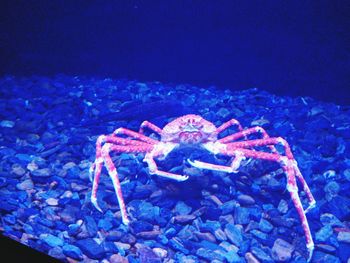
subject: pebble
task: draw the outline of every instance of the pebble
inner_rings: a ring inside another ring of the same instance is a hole
[[[162,248],[157,247],[152,249],[154,253],[158,255],[159,257],[163,259],[164,258],[166,258],[168,254],[167,250],[166,250]]]
[[[80,248],[82,252],[92,259],[99,259],[97,260],[104,258],[105,254],[105,250],[104,249],[101,245],[97,244],[95,240],[93,239],[87,238],[89,239],[83,239],[79,240],[74,244],[79,248]]]
[[[347,232],[340,231],[342,232],[339,232],[337,236],[337,240],[340,242],[350,243],[350,231],[345,231]]]
[[[57,206],[58,204],[58,200],[55,198],[48,198],[47,200],[46,198],[46,203],[51,206]]]
[[[109,258],[109,262],[112,263],[129,263],[129,260],[126,258],[118,254],[114,254]]]
[[[62,247],[63,251],[64,254],[68,257],[70,257],[76,260],[81,261],[83,259],[83,255],[80,249],[77,247],[73,245],[72,245],[67,244]]]
[[[295,248],[294,247],[293,245],[289,243],[282,239],[278,239],[280,238],[276,239],[272,248],[272,258],[276,261],[281,262],[285,262],[290,260],[293,252]]]
[[[0,121],[0,127],[7,128],[13,128],[15,126],[15,122],[8,120],[4,120]]]
[[[40,237],[41,240],[51,247],[61,246],[65,243],[64,242],[62,239],[50,234],[41,234]]]
[[[245,255],[245,260],[246,258],[247,263],[260,263],[260,262],[251,252],[247,252]]]
[[[316,241],[324,242],[333,235],[333,230],[331,225],[324,225],[320,230],[316,232],[315,237]]]
[[[226,226],[224,231],[227,237],[230,241],[233,244],[239,247],[240,246],[242,241],[243,241],[243,238],[241,230],[236,226],[234,224],[228,223]]]
[[[31,172],[34,177],[49,177],[51,176],[51,172],[49,168],[40,168],[42,169],[37,169]]]
[[[11,171],[14,175],[19,176],[20,176],[24,175],[26,171],[25,170],[22,166],[18,164],[14,164],[12,167],[12,171]]]
[[[255,203],[255,199],[252,197],[248,195],[239,195],[237,198],[237,200],[241,205],[246,206],[254,205]]]
[[[283,214],[287,213],[288,209],[288,202],[286,200],[282,199],[281,199],[279,203],[278,208],[277,207],[278,211],[279,211]]]
[[[24,190],[24,191],[33,189],[34,187],[33,183],[31,179],[27,179],[23,181],[22,182],[17,184],[16,187],[19,190]]]

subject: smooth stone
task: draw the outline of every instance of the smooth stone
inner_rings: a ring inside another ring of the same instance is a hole
[[[199,248],[196,252],[196,255],[207,260],[211,261],[216,260],[220,260],[218,261],[222,262],[224,261],[224,257],[223,255],[208,249],[203,248]]]
[[[182,201],[181,201],[177,202],[177,203],[175,207],[175,213],[178,215],[188,215],[192,210],[192,208]]]
[[[57,206],[58,204],[58,200],[55,198],[48,198],[48,200],[47,198],[45,202],[49,205],[52,206]]]
[[[239,206],[235,208],[234,217],[235,223],[238,224],[248,224],[250,221],[250,212],[248,208],[244,207],[241,207]]]
[[[15,126],[15,122],[8,120],[2,120],[0,123],[0,127],[7,128],[13,128]]]
[[[278,239],[280,238],[276,239],[272,248],[271,255],[272,253],[272,257],[275,261],[282,262],[289,261],[295,248],[292,244],[289,243],[282,239]]]
[[[12,167],[12,168],[11,172],[17,176],[20,176],[24,175],[26,171],[25,170],[22,166],[18,164],[14,164]]]
[[[238,205],[236,201],[235,200],[232,200],[228,201],[224,203],[220,206],[221,212],[222,210],[221,214],[224,215],[230,214],[234,212],[235,209]]]
[[[269,248],[265,248],[265,249],[254,246],[252,248],[251,246],[251,251],[254,256],[263,262],[270,263],[274,262],[270,255],[271,253]]]
[[[159,257],[163,259],[167,257],[168,253],[167,250],[166,250],[162,248],[157,247],[152,249],[154,253],[158,255]]]
[[[62,247],[63,251],[64,254],[68,257],[70,257],[76,260],[80,260],[79,261],[83,259],[83,255],[80,249],[77,247],[73,245],[72,245],[67,244]]]
[[[337,236],[337,240],[340,242],[350,243],[350,232],[346,232],[343,231],[339,232]]]
[[[153,239],[160,235],[161,232],[158,230],[152,230],[154,231],[149,231],[139,232],[136,236],[141,238],[148,239]]]
[[[331,226],[329,225],[325,225],[325,226],[321,228],[317,233],[316,231],[315,237],[316,241],[324,242],[333,235],[333,230]]]
[[[118,254],[114,254],[109,258],[109,262],[112,263],[129,263],[129,260],[126,258]]]
[[[254,205],[255,203],[255,199],[252,197],[248,195],[240,195],[237,197],[237,201],[242,205]]]
[[[162,260],[151,248],[147,247],[142,247],[137,250],[139,256],[140,262],[141,263],[161,263],[162,261]]]
[[[31,172],[33,176],[38,177],[49,177],[51,176],[51,172],[49,168],[40,168],[42,169],[38,169]]]
[[[288,204],[286,200],[282,199],[281,199],[279,203],[278,208],[277,208],[279,212],[281,212],[283,214],[287,213],[288,209]]]
[[[27,179],[23,181],[22,182],[17,184],[16,187],[19,190],[24,190],[22,191],[30,190],[34,188],[34,185],[31,179]]]
[[[65,254],[64,256],[63,251],[61,247],[54,247],[52,248],[48,251],[48,255],[52,257],[60,260],[64,260],[65,258]]]
[[[51,247],[61,246],[65,243],[64,242],[62,239],[51,234],[41,234],[40,237],[41,240]]]
[[[245,260],[246,258],[247,263],[260,263],[260,262],[251,252],[247,252],[245,255]]]
[[[334,215],[329,213],[325,213],[320,216],[320,220],[323,225],[331,225],[332,227],[336,226],[337,227],[344,227],[344,224]]]
[[[82,239],[75,242],[76,246],[80,248],[82,252],[92,259],[99,259],[97,260],[104,258],[105,254],[105,250],[104,250],[103,246],[99,245],[94,239],[87,238],[89,239]]]
[[[273,225],[268,221],[262,218],[259,223],[258,226],[260,230],[266,233],[272,232],[270,231],[273,229]]]
[[[184,224],[192,222],[196,217],[196,216],[191,214],[189,215],[178,215],[173,217],[174,221],[174,222]]]
[[[235,224],[227,223],[224,231],[227,237],[231,242],[233,244],[239,248],[243,240],[243,238],[242,234],[241,229],[234,225]]]

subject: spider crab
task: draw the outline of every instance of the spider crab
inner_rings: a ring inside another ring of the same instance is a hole
[[[110,156],[110,152],[125,153],[141,153],[145,154],[143,161],[147,163],[149,169],[149,173],[178,181],[188,180],[188,175],[181,175],[159,170],[154,158],[164,158],[175,148],[187,145],[202,147],[214,155],[220,154],[232,157],[231,165],[225,166],[188,159],[189,164],[197,168],[213,170],[230,173],[235,173],[239,168],[242,160],[249,158],[272,161],[280,164],[287,178],[287,188],[299,216],[304,232],[310,261],[312,256],[314,245],[306,215],[309,210],[315,206],[315,200],[298,167],[289,145],[282,137],[270,137],[262,127],[257,126],[243,130],[239,122],[234,118],[217,127],[212,123],[198,115],[190,114],[175,119],[166,125],[162,129],[147,121],[142,122],[139,133],[125,128],[119,128],[109,135],[99,135],[96,144],[96,158],[90,169],[90,175],[94,177],[91,198],[91,202],[98,210],[103,212],[98,205],[96,196],[102,167],[104,163],[112,180],[120,208],[123,223],[127,226],[129,222],[118,176],[117,170]],[[298,194],[298,188],[296,180],[299,180],[309,202],[308,208],[304,209]],[[219,139],[218,135],[231,126],[236,126],[238,132]],[[160,140],[153,139],[143,134],[145,127],[160,135]],[[259,133],[262,138],[249,140],[248,135]],[[266,146],[268,151],[258,151],[253,147]],[[284,153],[279,153],[275,147],[278,144],[282,145]],[[120,138],[120,134],[128,137]]]

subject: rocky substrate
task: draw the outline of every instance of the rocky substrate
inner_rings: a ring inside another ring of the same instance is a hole
[[[97,211],[90,202],[91,186],[88,170],[95,156],[95,141],[99,134],[110,133],[119,126],[137,130],[142,120],[149,120],[162,127],[179,113],[194,112],[217,125],[232,118],[238,119],[244,127],[263,126],[270,136],[282,136],[289,142],[303,174],[318,204],[307,215],[316,246],[312,262],[350,262],[350,108],[317,101],[308,97],[279,97],[254,88],[240,91],[219,90],[214,87],[203,88],[181,85],[66,76],[60,75],[53,78],[38,77],[20,78],[10,76],[0,79],[0,213],[1,217],[0,228],[2,234],[65,262],[187,262],[250,262],[306,262],[307,255],[303,230],[286,188],[286,180],[278,165],[258,160],[246,160],[237,174],[230,174],[196,169],[187,164],[185,160],[189,158],[227,164],[228,158],[210,156],[207,152],[186,149],[175,151],[164,160],[159,160],[159,167],[163,170],[190,175],[190,179],[180,183],[149,175],[140,155],[113,155],[113,161],[117,164],[125,200],[132,223],[127,227],[121,224],[120,212],[111,181],[105,169],[102,173],[97,199],[104,213]],[[303,203],[307,205],[304,193],[299,192]],[[176,111],[170,101],[177,101]],[[151,110],[146,107],[151,104],[155,106]],[[227,132],[235,132],[234,127]],[[156,139],[156,134],[148,134]]]

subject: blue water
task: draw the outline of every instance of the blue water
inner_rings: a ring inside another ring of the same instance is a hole
[[[189,84],[173,84],[61,75],[54,77],[22,77],[8,76],[0,79],[1,98],[0,103],[0,170],[0,229],[2,234],[63,262],[74,260],[85,262],[178,262],[271,262],[279,260],[286,262],[306,262],[307,254],[304,235],[298,216],[286,188],[285,176],[277,163],[250,159],[243,161],[237,173],[226,173],[195,168],[185,161],[189,158],[228,166],[230,158],[220,155],[214,156],[204,149],[179,149],[172,152],[163,160],[156,160],[161,170],[190,175],[188,181],[178,182],[150,174],[141,154],[112,154],[113,163],[117,166],[123,194],[131,223],[128,228],[122,224],[120,211],[111,180],[105,168],[103,168],[97,196],[102,214],[90,202],[92,184],[89,178],[89,168],[95,158],[95,142],[99,135],[112,133],[115,129],[122,127],[137,131],[144,120],[148,120],[161,128],[174,119],[188,113],[198,114],[218,127],[231,118],[238,119],[244,129],[259,125],[272,137],[282,137],[288,141],[300,169],[316,200],[316,207],[306,214],[315,244],[315,251],[311,262],[347,262],[350,256],[350,194],[350,107],[322,102],[309,97],[282,97],[254,88],[237,91],[218,89],[214,86],[208,88],[196,87]],[[220,138],[237,132],[236,127],[230,127]],[[307,204],[305,194],[299,189],[299,195],[305,208]],[[159,136],[150,130],[145,134],[158,141]],[[270,151],[262,146],[255,151]],[[246,140],[259,138],[254,134]]]

